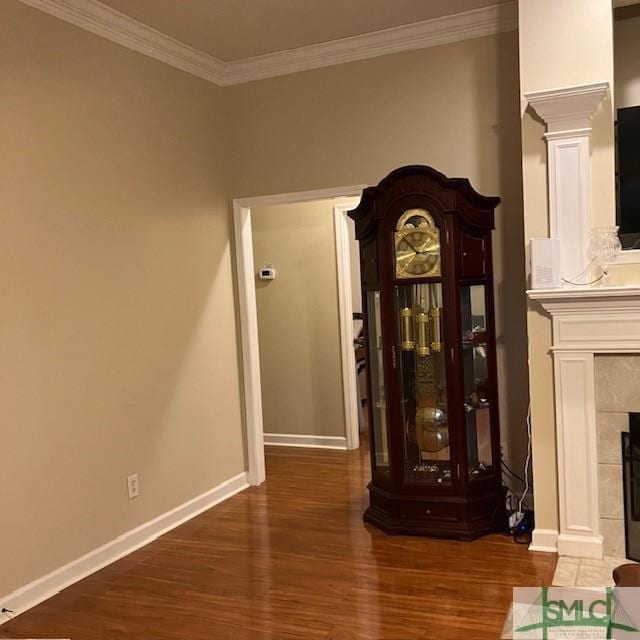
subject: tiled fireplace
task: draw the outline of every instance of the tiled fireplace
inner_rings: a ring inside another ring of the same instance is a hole
[[[624,355],[597,355],[595,359],[596,399],[596,412],[600,530],[603,537],[604,555],[621,557],[625,556],[624,506],[621,433],[629,431],[629,412],[640,412],[640,354],[626,354]]]
[[[551,316],[553,325],[554,394],[557,440],[559,515],[560,526],[557,535],[557,548],[559,555],[600,560],[604,557],[625,557],[624,510],[621,432],[629,430],[629,412],[640,412],[640,287],[594,287],[529,291],[529,298],[538,301]],[[555,536],[554,532],[544,531],[544,535]]]

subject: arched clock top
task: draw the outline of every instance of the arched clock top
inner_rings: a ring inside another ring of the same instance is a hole
[[[434,168],[422,165],[410,165],[394,170],[377,185],[364,189],[360,204],[348,214],[356,223],[356,237],[361,240],[375,233],[380,221],[386,217],[391,210],[395,210],[400,202],[422,196],[431,201],[434,208],[444,215],[457,216],[468,225],[482,229],[494,229],[494,210],[500,203],[500,198],[496,197],[484,196],[477,192],[467,178],[449,178]]]

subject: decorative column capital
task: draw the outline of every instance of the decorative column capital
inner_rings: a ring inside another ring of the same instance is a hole
[[[591,120],[609,90],[609,81],[525,93],[524,96],[531,106],[547,125],[548,138],[563,132],[564,137],[570,137],[570,132],[576,135],[589,135],[591,131]]]

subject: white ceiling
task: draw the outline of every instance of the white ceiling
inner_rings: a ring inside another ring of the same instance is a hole
[[[508,0],[100,0],[106,5],[187,45],[227,62],[334,40],[489,6]]]

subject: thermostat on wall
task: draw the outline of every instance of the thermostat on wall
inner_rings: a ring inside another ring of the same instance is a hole
[[[272,265],[266,264],[260,268],[259,273],[259,280],[274,280],[276,276],[276,272]]]

